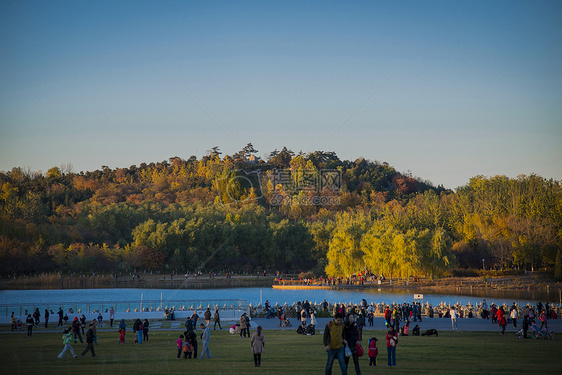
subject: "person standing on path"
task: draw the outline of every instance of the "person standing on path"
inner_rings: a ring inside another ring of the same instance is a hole
[[[457,313],[454,307],[451,307],[450,311],[450,315],[452,324],[452,329],[454,330],[458,330],[457,321]]]
[[[204,359],[204,356],[207,355],[209,360],[210,358],[211,360],[211,355],[209,347],[210,335],[210,329],[202,323],[201,322],[200,326],[203,332],[202,331],[201,337],[203,345],[203,347],[199,359]]]
[[[517,323],[518,313],[516,308],[513,308],[511,311],[510,316],[512,320],[513,326],[515,328],[517,327]]]
[[[327,323],[324,332],[323,341],[328,357],[325,370],[325,375],[331,375],[333,363],[336,357],[337,357],[340,368],[343,375],[347,375],[347,368],[345,363],[344,344],[346,344],[344,336],[344,327],[342,323],[342,314],[338,312],[335,315],[333,320]]]
[[[44,317],[45,321],[45,328],[48,328],[48,322],[50,314],[48,310],[49,309],[45,309],[45,313]]]
[[[114,311],[113,307],[111,307],[110,312],[110,327],[113,327],[114,315]]]
[[[217,323],[219,326],[219,330],[222,330],[220,322],[220,318],[219,311],[218,308],[215,312],[214,317],[214,330],[216,330]]]
[[[62,351],[57,357],[58,359],[62,359],[66,351],[69,349],[74,359],[78,357],[74,351],[73,346],[72,348],[71,343],[72,341],[77,342],[77,340],[73,338],[72,333],[68,330],[70,329],[65,329],[62,337],[63,341],[64,347]]]
[[[96,357],[94,346],[94,337],[93,326],[91,323],[86,334],[86,341],[87,345],[85,349],[81,354],[83,358],[87,352],[91,350],[92,356],[92,357]]]
[[[258,325],[256,332],[252,336],[251,341],[252,351],[254,358],[255,367],[260,367],[261,363],[261,355],[264,351],[265,340],[264,336],[262,332],[262,327]]]
[[[27,336],[30,337],[32,336],[32,331],[34,324],[34,320],[30,313],[27,317],[26,319],[27,329]]]
[[[500,333],[502,335],[506,334],[505,333],[505,329],[507,324],[507,319],[506,321],[505,314],[503,308],[504,307],[500,307],[496,315],[498,323],[502,330]]]
[[[315,330],[315,328],[318,322],[317,319],[316,315],[316,311],[314,310],[312,310],[311,315],[311,325],[313,330]]]
[[[57,327],[62,327],[63,325],[63,315],[64,315],[63,311],[61,307],[59,307],[59,310],[57,314],[58,314],[59,318]]]
[[[279,320],[279,327],[283,326],[282,325],[283,317],[283,312],[281,307],[279,307],[277,311],[277,316]]]
[[[10,317],[11,330],[13,331],[16,330],[16,321],[15,312],[12,312],[11,316]]]
[[[390,326],[386,336],[387,344],[387,366],[391,367],[389,366],[395,367],[396,365],[396,346],[398,341],[398,337],[397,333],[392,326]]]

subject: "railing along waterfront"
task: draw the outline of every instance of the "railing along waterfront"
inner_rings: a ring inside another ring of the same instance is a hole
[[[72,303],[66,302],[51,302],[19,304],[6,304],[0,305],[0,314],[9,317],[13,311],[17,317],[23,317],[26,311],[31,315],[38,308],[41,315],[41,320],[44,321],[44,312],[46,308],[50,313],[49,321],[56,321],[58,318],[57,313],[60,307],[64,313],[70,317],[80,314],[102,314],[104,320],[109,320],[110,309],[113,308],[115,314],[137,312],[161,312],[163,318],[166,310],[174,310],[176,314],[180,312],[190,312],[197,311],[201,317],[204,311],[209,307],[214,314],[215,310],[219,310],[222,320],[238,319],[241,311],[246,311],[248,305],[246,300],[236,299],[208,299],[186,300],[140,300],[122,301],[99,301]]]

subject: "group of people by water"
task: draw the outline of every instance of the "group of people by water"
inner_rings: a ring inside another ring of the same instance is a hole
[[[376,336],[366,339],[366,349],[362,347],[364,326],[374,326],[374,315],[382,314],[387,331],[385,337],[387,352],[387,366],[396,366],[396,350],[399,336],[419,335],[419,325],[410,330],[410,322],[420,322],[425,318],[442,317],[451,319],[453,329],[458,329],[458,319],[480,317],[498,324],[503,335],[508,322],[516,329],[519,320],[522,326],[523,337],[527,338],[527,331],[537,321],[541,322],[540,330],[547,329],[548,319],[557,319],[559,307],[553,308],[550,303],[520,306],[514,302],[511,306],[489,304],[485,301],[474,306],[470,305],[435,306],[418,302],[397,304],[368,304],[364,298],[359,304],[330,304],[325,300],[319,304],[313,304],[306,300],[290,306],[274,306],[267,300],[263,310],[267,318],[279,318],[279,326],[284,326],[293,316],[300,320],[300,334],[314,334],[318,323],[317,315],[320,310],[334,318],[324,326],[323,343],[327,353],[326,374],[331,373],[334,362],[337,358],[342,374],[346,374],[351,359],[357,375],[361,373],[359,359],[366,350],[369,358],[369,366],[376,366],[378,353]],[[177,351],[177,359],[184,358],[211,359],[210,340],[210,328],[214,322],[213,330],[222,330],[219,309],[212,312],[209,306],[203,313],[204,322],[199,322],[199,316],[195,310],[185,321],[185,329],[176,341]],[[89,351],[94,358],[97,341],[97,328],[103,325],[103,315],[99,311],[98,318],[88,321],[84,314],[76,315],[67,329],[68,315],[60,308],[58,313],[59,319],[58,327],[65,328],[62,337],[64,347],[58,358],[62,358],[68,350],[74,358],[78,357],[71,344],[84,341],[85,335],[86,347],[81,354],[85,356]],[[251,314],[243,313],[237,323],[230,327],[231,333],[239,334],[240,338],[250,338],[255,367],[260,367],[265,345],[265,336],[261,325],[251,334]],[[132,326],[134,343],[141,344],[149,339],[148,330],[150,324],[147,319],[135,319]],[[26,323],[28,327],[28,336],[32,335],[32,329],[40,324],[39,308],[30,314],[26,311]],[[127,325],[123,318],[119,324],[119,344],[125,344]],[[46,309],[43,315],[46,328],[50,316],[55,313]],[[17,329],[17,320],[14,313],[11,315],[12,330]],[[114,312],[112,307],[110,314],[110,327],[113,327]],[[201,327],[201,335],[197,334],[197,327]],[[198,358],[198,346],[201,350]]]

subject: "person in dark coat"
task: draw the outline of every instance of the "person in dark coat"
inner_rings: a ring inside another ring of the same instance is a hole
[[[59,318],[57,327],[62,327],[63,325],[63,316],[64,314],[62,308],[59,308],[59,310],[57,314],[58,314]]]
[[[344,326],[344,336],[348,346],[351,351],[356,373],[357,375],[361,375],[361,372],[359,364],[359,358],[356,349],[356,345],[361,343],[361,332],[356,322],[353,314],[348,314]],[[345,356],[345,361],[346,367],[348,366],[350,357]]]
[[[221,328],[220,319],[219,311],[218,308],[215,312],[214,317],[214,330],[216,330],[216,327],[218,323],[219,329],[219,330],[223,329]]]
[[[27,317],[26,319],[27,329],[27,336],[30,337],[32,336],[32,331],[34,324],[34,320],[30,313]]]
[[[144,319],[143,324],[142,322],[143,332],[143,340],[146,341],[148,340],[149,323],[147,319]]]
[[[94,337],[95,335],[93,329],[93,324],[90,324],[88,330],[86,334],[86,341],[87,345],[85,349],[80,356],[84,357],[87,352],[91,350],[92,356],[92,357],[96,357],[94,346]]]
[[[523,338],[528,338],[527,333],[527,332],[529,328],[529,316],[527,315],[526,314],[523,318],[522,324],[523,334]]]
[[[72,323],[72,331],[75,339],[78,337],[81,343],[83,343],[83,341],[82,336],[80,332],[81,328],[81,324],[76,316],[74,320]]]

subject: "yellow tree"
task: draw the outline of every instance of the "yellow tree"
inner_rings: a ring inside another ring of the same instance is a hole
[[[367,223],[366,217],[362,215],[358,215],[355,217],[348,213],[344,213],[339,219],[337,228],[334,232],[329,244],[329,248],[327,256],[328,260],[328,264],[326,268],[326,272],[329,276],[350,275],[364,270],[365,266],[363,259],[363,252],[361,248],[361,239],[366,231]]]

